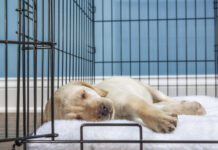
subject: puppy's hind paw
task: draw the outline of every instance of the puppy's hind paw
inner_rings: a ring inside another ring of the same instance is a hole
[[[206,111],[204,107],[198,102],[194,101],[190,102],[186,101],[182,101],[181,103],[184,114],[189,115],[205,115],[206,113]]]

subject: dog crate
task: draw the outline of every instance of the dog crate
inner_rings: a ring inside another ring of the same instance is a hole
[[[77,141],[59,141],[54,139],[57,135],[54,131],[54,108],[51,112],[52,117],[50,134],[42,135],[36,135],[37,127],[43,124],[43,114],[44,106],[48,99],[51,99],[51,105],[54,105],[54,91],[61,86],[73,80],[83,80],[92,84],[96,83],[113,76],[128,76],[140,80],[153,86],[170,96],[191,95],[207,95],[217,97],[218,47],[218,0],[212,0],[100,0],[1,0],[0,5],[0,64],[1,88],[0,109],[1,113],[0,134],[0,143],[14,141],[12,149],[23,144],[26,150],[26,143],[33,142],[30,139],[36,139],[42,137],[48,137],[47,141],[34,140],[34,142],[65,143],[80,143],[83,150],[83,143],[138,143],[141,150],[144,143],[217,143],[217,141],[146,141],[142,140],[141,126],[130,124],[100,124],[104,126],[139,126],[140,140],[128,141],[122,140],[101,141],[95,140],[91,141],[83,140],[83,127],[88,126],[98,126],[98,124],[89,124],[81,127],[81,139]]]

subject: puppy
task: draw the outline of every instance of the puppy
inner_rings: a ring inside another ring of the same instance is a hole
[[[177,115],[202,115],[206,114],[206,112],[199,102],[176,101],[157,90],[141,82],[125,77],[116,77],[103,81],[95,86],[89,84],[81,81],[72,82],[58,89],[55,93],[54,97],[55,115],[55,119],[77,119],[91,121],[98,121],[114,119],[125,119],[135,121],[147,127],[156,132],[166,133],[171,132],[176,128],[177,122]],[[51,120],[51,105],[49,100],[45,109],[44,117],[46,121]]]

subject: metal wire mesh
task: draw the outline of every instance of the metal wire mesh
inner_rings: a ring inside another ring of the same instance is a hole
[[[96,81],[98,82],[112,76],[129,76],[154,86],[168,95],[173,96],[196,95],[204,95],[217,96],[217,92],[216,64],[215,38],[215,23],[216,17],[214,13],[216,2],[212,0],[160,0],[111,0],[107,1],[101,0],[96,0],[96,5],[97,9],[95,22],[96,28],[96,40],[99,41],[96,45]]]

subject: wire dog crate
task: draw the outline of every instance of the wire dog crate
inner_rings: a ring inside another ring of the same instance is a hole
[[[104,141],[92,140],[94,141],[83,140],[83,128],[87,126],[99,126],[99,124],[86,124],[81,127],[81,139],[77,141],[61,141],[55,140],[56,135],[54,131],[54,115],[55,111],[52,106],[52,112],[51,133],[44,135],[36,135],[36,130],[39,125],[43,123],[43,111],[44,105],[48,99],[51,99],[51,105],[54,105],[53,100],[54,90],[67,83],[72,80],[83,80],[93,84],[112,76],[129,76],[145,82],[172,96],[185,95],[209,95],[217,97],[218,47],[218,0],[212,0],[118,0],[43,0],[39,1],[35,0],[5,0],[0,2],[0,20],[3,20],[0,24],[0,62],[1,89],[4,94],[1,98],[1,120],[5,120],[1,124],[0,142],[16,141],[13,147],[21,145],[28,143],[33,138],[50,137],[48,141],[40,141],[35,140],[34,142],[66,143],[81,143],[81,150],[84,143],[139,143],[142,150],[144,143],[217,143],[217,141],[142,141],[142,135],[141,126],[139,126],[140,131],[140,140],[130,141],[121,140],[117,141]],[[137,124],[100,124],[104,126],[138,126]],[[16,102],[16,109],[9,109]],[[14,119],[10,119],[11,111],[14,115]],[[15,129],[15,134],[10,133]]]

